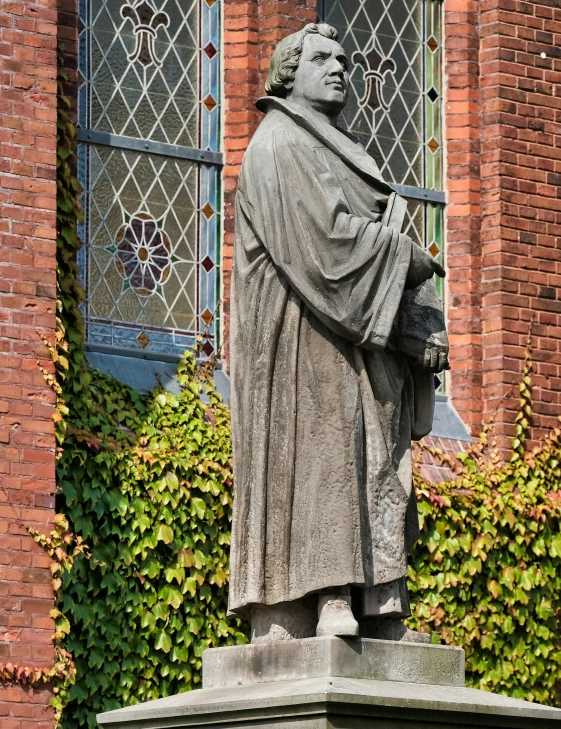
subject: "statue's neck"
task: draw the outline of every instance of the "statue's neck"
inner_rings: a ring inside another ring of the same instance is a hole
[[[318,104],[303,97],[290,94],[287,98],[287,100],[304,108],[314,117],[319,121],[322,121],[336,128],[339,115],[339,110],[335,111],[326,110],[325,107]]]

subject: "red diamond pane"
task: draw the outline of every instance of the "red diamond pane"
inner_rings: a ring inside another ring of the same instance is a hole
[[[204,50],[209,59],[211,59],[216,55],[217,51],[217,50],[214,45],[210,42],[205,46]]]
[[[208,341],[206,341],[202,348],[203,353],[209,357],[213,354],[214,350],[214,348],[212,344]]]
[[[210,257],[206,256],[202,261],[201,264],[205,271],[208,273],[214,268],[214,263]]]

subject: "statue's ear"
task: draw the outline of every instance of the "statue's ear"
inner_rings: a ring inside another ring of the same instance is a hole
[[[294,84],[294,80],[292,79],[290,80],[285,80],[283,83],[284,89],[286,90],[286,94],[289,95],[293,88]]]

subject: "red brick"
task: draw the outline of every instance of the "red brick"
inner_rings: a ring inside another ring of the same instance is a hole
[[[54,279],[41,288],[45,273],[56,269],[55,246],[46,251],[43,246],[56,238],[56,89],[53,82],[57,73],[56,57],[57,11],[55,0],[40,2],[4,2],[0,14],[1,35],[0,52],[7,57],[0,73],[0,127],[1,214],[0,235],[0,361],[0,471],[8,503],[0,496],[0,542],[3,546],[0,608],[3,627],[0,660],[23,661],[32,665],[51,665],[53,657],[51,639],[53,624],[49,614],[53,606],[49,558],[27,534],[26,525],[48,530],[54,515],[54,439],[50,405],[53,396],[36,365],[41,344],[36,331],[41,326],[50,337],[54,335],[53,307]],[[48,690],[39,692],[17,687],[1,689],[0,720],[3,729],[50,729],[52,722]],[[42,469],[28,486],[21,481],[32,477],[34,469]]]

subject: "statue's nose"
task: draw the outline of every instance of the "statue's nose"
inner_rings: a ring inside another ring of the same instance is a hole
[[[335,59],[330,68],[329,73],[331,75],[342,77],[344,73],[344,68],[342,64],[338,61],[336,60]]]

